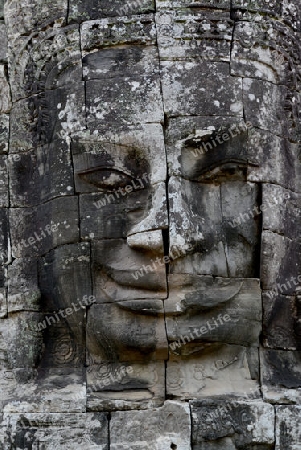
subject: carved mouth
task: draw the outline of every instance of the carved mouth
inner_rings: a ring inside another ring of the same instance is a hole
[[[107,301],[114,301],[112,302],[140,299],[165,299],[167,296],[167,283],[165,271],[161,273],[148,274],[140,277],[134,278],[132,274],[136,275],[134,271],[111,270],[110,273],[106,272],[101,281],[97,283],[100,290],[98,297],[105,297]]]
[[[132,300],[122,301],[118,302],[118,306],[123,309],[140,313],[153,315],[152,314],[164,313],[162,312],[164,312],[162,308],[163,304],[162,300],[156,299],[137,299]]]
[[[110,274],[111,278],[119,285],[131,288],[140,288],[151,291],[162,290],[166,289],[166,277],[165,270],[160,273],[157,272],[151,273],[144,272],[143,268],[136,271],[122,271],[120,270],[116,271],[112,271]]]

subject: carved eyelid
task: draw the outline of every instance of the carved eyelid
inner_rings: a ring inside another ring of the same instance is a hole
[[[110,167],[106,167],[102,166],[100,167],[96,167],[79,172],[77,174],[84,182],[95,187],[98,191],[103,192],[112,192],[120,188],[125,189],[129,186],[131,187],[131,191],[144,189],[148,184],[147,180],[145,180],[144,174],[135,176],[131,173],[129,173]],[[142,182],[142,177],[145,182]],[[102,177],[102,173],[104,174]]]
[[[216,162],[205,168],[198,173],[197,177],[196,177],[198,181],[202,181],[204,179],[209,179],[214,176],[218,176],[219,174],[223,173],[224,170],[232,170],[236,171],[242,169],[247,169],[248,165],[253,165],[252,163],[250,164],[248,161],[239,159],[232,158],[227,160],[221,161]]]
[[[114,168],[107,166],[98,166],[100,167],[95,167],[91,168],[78,172],[77,176],[82,176],[90,174],[97,172],[108,171],[124,176],[131,177],[129,178],[135,179],[135,177],[130,173],[124,170],[125,169]]]
[[[95,167],[79,172],[77,175],[87,183],[94,186],[99,190],[107,191],[111,191],[119,188],[123,188],[126,186],[131,184],[135,179],[133,175],[112,167],[106,167],[103,166],[99,167]],[[110,177],[115,175],[116,179],[110,179]],[[103,172],[103,179],[101,176]]]

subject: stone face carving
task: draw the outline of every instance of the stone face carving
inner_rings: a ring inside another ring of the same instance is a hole
[[[0,51],[0,383],[0,448],[7,450],[37,448],[162,449],[195,450],[298,448],[298,417],[300,400],[300,191],[300,53],[301,9],[297,0],[208,0],[196,1],[178,0],[100,1],[90,0],[18,2],[7,0],[3,13],[0,0],[0,36],[4,43]]]

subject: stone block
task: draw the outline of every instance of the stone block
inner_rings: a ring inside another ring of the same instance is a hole
[[[162,10],[174,8],[176,9],[201,8],[214,8],[230,10],[230,0],[192,0],[194,1],[188,0],[157,0],[157,7],[159,11]]]
[[[297,4],[293,4],[288,0],[284,0],[283,3],[282,12],[282,16],[284,19],[285,23],[289,24],[296,32],[300,31],[301,27],[301,11],[300,4],[296,3]]]
[[[187,178],[197,180],[202,173],[205,166],[221,164],[225,160],[237,159],[247,163],[249,158],[248,141],[248,132],[252,127],[251,123],[247,123],[234,117],[218,116],[183,117],[170,119],[166,133],[166,149],[169,172],[170,175],[181,175]]]
[[[157,450],[164,448],[168,448],[182,450],[191,450],[190,435],[191,431],[189,406],[186,404],[182,404],[172,401],[166,401],[163,407],[147,411],[139,411],[113,412],[110,426],[111,446],[111,450],[131,450],[135,448],[151,448]]]
[[[249,157],[252,162],[248,168],[248,180],[253,182],[262,183],[267,183],[279,185],[286,189],[296,192],[300,192],[300,165],[298,161],[299,149],[298,144],[293,143],[279,137],[272,133],[253,128],[249,134]],[[289,167],[289,170],[284,170],[285,167]]]
[[[39,262],[39,285],[41,293],[40,307],[43,315],[38,325],[44,332],[45,349],[41,363],[41,367],[81,367],[85,360],[85,337],[86,315],[88,309],[95,301],[91,291],[90,252],[90,246],[86,243],[66,245],[52,251]]]
[[[133,44],[150,45],[156,43],[156,33],[155,18],[153,14],[142,16],[120,17],[91,21],[84,22],[81,27],[81,45],[84,57],[90,51],[94,49],[114,46],[117,44]],[[139,50],[134,48],[128,48],[128,51],[124,52],[117,49],[117,52],[111,51],[100,53],[108,58],[103,66],[99,60],[95,68],[104,68],[109,63],[115,65],[115,70],[119,67],[126,67],[128,62],[118,61],[118,57],[126,54],[135,65],[144,53],[143,48]],[[84,64],[90,61],[93,66],[98,58],[91,55],[84,59]],[[95,72],[103,79],[103,71]],[[85,74],[86,76],[88,67],[86,67]],[[89,68],[93,71],[93,67]]]
[[[275,450],[296,450],[300,447],[301,437],[301,426],[300,422],[301,406],[276,406],[276,443]]]
[[[253,393],[255,397],[260,397],[259,386],[259,371],[258,350],[236,345],[229,345],[216,343],[210,344],[203,343],[186,345],[180,348],[181,355],[174,354],[180,350],[171,343],[169,346],[170,350],[170,356],[167,362],[166,384],[167,394],[169,397],[184,400],[203,398],[213,395],[221,396],[226,393],[234,397],[241,396],[246,392]]]
[[[140,1],[131,0],[125,3],[122,0],[106,1],[100,3],[95,0],[79,0],[76,4],[72,3],[69,12],[68,18],[69,22],[77,21],[80,22],[92,19],[96,19],[115,16],[120,17],[124,16],[128,17],[137,14],[146,14],[151,12],[155,12],[155,4],[154,0],[138,0]]]
[[[64,140],[67,155],[63,158],[62,163],[68,154],[68,138],[72,133],[79,132],[84,129],[85,115],[84,85],[81,82],[81,71],[77,73],[73,73],[72,89],[71,91],[64,86],[54,89],[50,89],[37,95],[32,95],[28,98],[16,102],[12,108],[11,123],[10,152],[14,153],[18,153],[27,151],[33,148],[39,147],[38,151],[42,154],[46,151],[50,153],[54,152],[57,153],[55,146],[63,147],[62,140]],[[42,164],[43,158],[41,154],[39,158]],[[50,160],[52,155],[47,155]]]
[[[10,198],[12,207],[28,207],[38,205],[48,201],[56,197],[69,196],[74,194],[73,172],[71,162],[70,152],[68,144],[62,140],[55,140],[50,144],[25,153],[9,155],[8,161],[10,181]]]
[[[223,399],[209,398],[191,403],[192,415],[192,438],[193,448],[197,450],[227,450],[259,448],[265,450],[271,449],[275,442],[274,432],[275,412],[272,406],[259,401],[248,402],[248,397],[237,402],[230,397],[225,396]]]
[[[91,281],[90,256],[90,244],[82,242],[78,244],[65,245],[50,251],[46,256],[39,260],[38,270],[39,286],[42,298],[41,305],[41,310],[45,313],[52,313],[60,309],[74,308],[73,303],[77,308],[79,304],[82,311],[90,302],[88,300],[92,294]]]
[[[22,369],[23,373],[21,376],[27,381],[27,377],[31,377],[31,369],[35,369],[38,365],[42,352],[42,333],[36,328],[41,316],[38,312],[24,312],[22,311],[10,316],[3,324],[7,326],[3,330],[3,334],[6,346],[8,368],[16,370],[17,369]]]
[[[0,287],[0,319],[7,317],[8,310],[7,299],[7,291],[6,287]]]
[[[4,22],[0,21],[0,40],[1,44],[0,55],[0,61],[3,62],[7,62],[7,31]],[[1,4],[0,7],[0,20],[3,16],[1,13]]]
[[[205,110],[207,115],[217,115],[234,116],[239,118],[243,118],[242,89],[242,82],[240,78],[234,78],[229,75],[229,64],[222,62],[198,61],[186,61],[180,64],[176,61],[162,61],[162,86],[165,109],[165,113],[169,116],[174,116],[203,115]],[[220,88],[217,92],[216,88],[217,84]]]
[[[128,132],[122,131],[115,134],[106,130],[103,134],[95,133],[94,135],[82,133],[71,141],[71,147],[74,166],[76,191],[82,193],[102,192],[112,194],[116,199],[124,197],[125,193],[120,187],[132,186],[134,191],[146,187],[150,184],[153,185],[166,180],[167,173],[163,131],[161,124],[141,124],[136,127],[129,127]],[[110,198],[112,203],[112,195]]]
[[[23,310],[28,311],[39,311],[41,306],[40,301],[40,291],[38,286],[37,259],[21,258],[23,259],[15,259],[8,267],[8,309],[9,313]]]
[[[67,0],[58,0],[41,2],[41,0],[36,0],[32,1],[26,0],[22,6],[21,4],[12,0],[8,0],[6,8],[6,19],[9,26],[8,28],[9,34],[13,39],[16,39],[23,35],[28,35],[32,32],[46,29],[54,23],[62,25],[65,23],[68,9],[68,4]]]
[[[263,229],[285,236],[292,240],[298,239],[300,225],[301,221],[301,195],[286,189],[281,186],[265,183],[262,187],[262,211]]]
[[[150,122],[159,123],[164,121],[162,99],[160,89],[159,66],[159,58],[156,48],[150,45],[140,51],[130,46],[123,49],[114,48],[109,50],[104,49],[86,56],[83,63],[85,76],[92,79],[86,82],[87,125],[92,134],[95,130],[99,132],[111,130],[118,134],[122,128],[128,129],[130,125]],[[128,61],[123,64],[123,60]],[[121,73],[122,69],[126,73]],[[130,66],[129,61],[133,62]]]
[[[159,230],[160,235],[162,235],[161,230],[167,228],[168,219],[167,214],[166,189],[164,183],[159,183],[154,186],[145,186],[134,182],[127,185],[131,187],[132,192],[128,194],[124,188],[122,196],[117,190],[104,192],[98,195],[84,195],[80,196],[81,237],[86,240],[93,239],[110,239],[123,238],[149,232],[149,230]]]
[[[273,83],[251,78],[244,78],[243,83],[244,99],[245,117],[247,121],[252,123],[256,127],[276,135],[285,137],[292,140],[298,140],[301,134],[299,104],[300,102],[298,93],[290,90],[287,86],[281,85],[280,86]]]
[[[78,221],[78,202],[76,197],[62,197],[50,201],[37,207],[29,208],[13,208],[10,212],[12,251],[14,257],[30,257],[43,255],[53,248],[64,244],[77,242],[79,238]]]
[[[119,362],[108,361],[98,364],[90,365],[87,370],[87,411],[109,411],[135,409],[149,409],[163,405],[165,397],[165,366],[164,361]],[[88,362],[93,361],[93,357],[89,354]]]
[[[163,258],[163,243],[158,247],[156,252],[149,250],[139,251],[139,249],[132,249],[124,239],[105,239],[100,241],[96,241],[92,243],[92,258],[93,264],[92,268],[94,291],[97,303],[112,303],[137,299],[163,299],[167,297],[166,273],[165,264]],[[156,263],[156,258],[159,258],[160,264]]]
[[[0,155],[0,208],[4,208],[9,206],[8,203],[9,203],[8,192],[8,181],[7,160],[7,156],[5,155]]]
[[[262,234],[261,279],[263,289],[269,291],[272,297],[279,294],[286,295],[293,295],[296,291],[297,286],[300,284],[299,278],[301,258],[301,250],[299,242],[273,232],[266,230],[264,230]],[[274,257],[276,253],[277,258]]]
[[[6,427],[6,431],[4,440],[5,448],[11,448],[22,449],[39,447],[46,448],[50,450],[67,446],[71,450],[84,450],[89,449],[108,450],[109,446],[108,427],[108,419],[106,414],[102,413],[88,414],[56,413],[52,414],[24,413],[18,414],[10,414],[6,415],[2,423]]]
[[[301,386],[300,378],[301,366],[301,355],[300,351],[291,351],[268,349],[261,349],[260,355],[261,377],[261,382],[264,401],[277,404],[300,404]]]
[[[267,13],[272,12],[279,14],[281,13],[281,4],[276,0],[233,0],[232,6],[234,9],[241,8],[246,8],[248,12],[249,11],[256,12],[263,12]]]
[[[38,112],[45,104],[45,90],[58,90],[54,95],[58,95],[59,89],[67,85],[69,92],[70,83],[74,84],[82,82],[82,68],[80,46],[80,42],[78,26],[74,25],[62,28],[55,23],[38,33],[33,42],[30,36],[20,36],[22,25],[17,29],[18,20],[17,17],[22,13],[19,9],[19,5],[14,4],[11,9],[11,13],[18,16],[13,19],[8,13],[7,17],[9,41],[10,81],[13,102],[39,94],[39,105],[31,104],[30,109],[32,113],[33,128],[36,124],[37,117],[34,106],[38,106]],[[32,33],[32,25],[30,22],[35,15],[31,16],[28,12],[28,8],[24,5],[23,15],[26,10],[27,27]],[[53,20],[53,16],[45,12],[47,18],[44,20]],[[69,99],[69,107],[72,100],[72,95]],[[55,11],[55,4],[50,5]],[[47,133],[47,122],[44,129]],[[69,109],[69,118],[71,119],[71,112]],[[59,113],[56,103],[55,110]],[[47,117],[47,112],[43,111],[46,115],[45,120]],[[44,10],[47,10],[48,4]],[[39,124],[42,120],[41,116]]]
[[[84,372],[82,368],[61,368],[42,368],[31,370],[17,369],[11,372],[6,371],[6,379],[8,379],[7,387],[10,394],[3,402],[4,406],[3,410],[5,414],[32,413],[86,413],[86,389]]]
[[[1,229],[0,236],[0,287],[4,287],[4,274],[3,269],[4,263],[8,262],[8,238],[9,234],[8,213],[8,209],[6,208],[0,208],[0,231]]]
[[[93,305],[88,312],[87,323],[87,350],[95,361],[100,362],[107,359],[111,359],[123,362],[134,361],[164,360],[168,358],[168,350],[163,311],[163,301],[159,311],[143,310],[144,301],[140,301],[138,307],[132,310],[132,304],[128,307],[127,302],[123,303],[113,304],[108,303],[100,305]]]
[[[34,115],[30,113],[31,107],[34,111],[34,105],[37,101],[36,96],[28,99],[20,100],[14,103],[10,115],[10,121],[11,125],[10,132],[10,143],[9,141],[11,157],[17,162],[20,160],[20,153],[26,152],[38,144],[38,138],[35,132],[36,122]]]
[[[283,39],[282,33],[286,31],[286,34],[290,35],[290,31],[284,26],[281,28],[275,26],[275,22],[268,15],[262,16],[249,12],[244,16],[242,21],[238,21],[234,31],[234,38],[231,56],[231,75],[238,76],[248,77],[271,82],[277,84],[285,83],[287,76],[288,60],[285,48],[287,44]]]
[[[182,346],[187,342],[217,342],[258,347],[262,324],[262,304],[259,280],[253,279],[243,279],[217,278],[177,274],[170,274],[169,279],[169,298],[165,300],[166,324],[168,338],[170,342],[178,342]]]
[[[1,116],[0,114],[0,154],[4,154],[8,152],[9,129],[9,115],[2,114]]]
[[[171,273],[184,273],[221,276],[226,277],[240,277],[253,278],[258,277],[257,265],[259,260],[260,223],[254,209],[259,205],[259,190],[257,185],[246,182],[244,169],[237,165],[231,165],[232,169],[228,173],[223,163],[211,170],[215,173],[214,182],[210,177],[211,172],[208,167],[208,173],[204,168],[204,176],[196,182],[176,177],[171,177],[169,183],[170,233],[170,250],[181,248],[182,255],[171,264]],[[220,172],[220,178],[216,175]],[[206,179],[207,173],[209,180]]]
[[[11,100],[10,89],[7,78],[6,74],[6,70],[4,65],[0,65],[0,89],[1,93],[0,104],[0,113],[7,113],[10,111],[11,107]]]
[[[271,291],[263,292],[263,343],[265,347],[276,349],[276,348],[286,350],[301,350],[300,319],[300,309],[299,302],[297,303],[295,296],[286,296],[276,292]]]
[[[202,9],[201,6],[204,2],[198,2],[199,8],[188,8],[194,4],[185,0],[180,3],[188,7],[184,9],[177,9],[180,2],[174,1],[169,9],[165,9],[161,1],[158,5],[159,11],[156,16],[156,20],[158,37],[158,45],[161,59],[164,60],[194,59],[198,61],[230,61],[230,54],[233,29],[233,24],[228,11],[221,11],[222,5],[217,9]]]

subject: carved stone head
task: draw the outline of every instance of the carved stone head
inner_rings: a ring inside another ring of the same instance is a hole
[[[266,386],[273,377],[267,369],[276,350],[300,350],[299,310],[295,292],[300,281],[300,244],[298,234],[300,211],[300,187],[298,81],[292,54],[296,51],[295,12],[283,5],[275,11],[274,2],[251,2],[220,0],[192,1],[144,0],[130,2],[81,0],[69,2],[57,1],[43,9],[37,2],[21,11],[13,0],[6,3],[9,38],[9,77],[12,96],[8,166],[10,189],[10,249],[7,254],[8,300],[3,316],[9,323],[8,367],[19,384],[31,386],[32,392],[8,394],[8,401],[18,396],[27,412],[33,412],[31,396],[41,403],[41,411],[109,411],[160,407],[166,399],[184,401],[228,394],[239,397],[247,392],[259,398],[259,346]],[[48,385],[51,400],[48,408],[41,394]],[[274,13],[286,19],[281,22],[271,19]],[[266,387],[266,398],[273,396]]]

